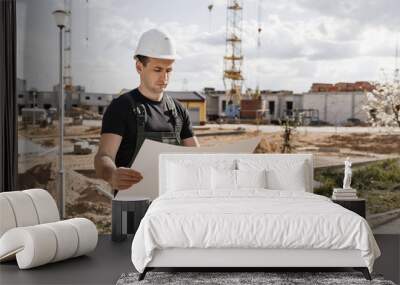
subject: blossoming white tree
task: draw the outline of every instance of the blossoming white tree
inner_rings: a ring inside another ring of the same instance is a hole
[[[399,72],[397,69],[393,81],[388,81],[381,83],[374,83],[375,88],[370,92],[366,92],[367,101],[363,108],[368,113],[370,122],[375,126],[385,126],[400,127],[400,87]]]

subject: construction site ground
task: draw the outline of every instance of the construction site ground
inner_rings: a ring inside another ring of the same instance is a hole
[[[314,157],[314,167],[342,167],[344,159],[349,156],[354,164],[361,164],[376,160],[400,157],[400,131],[388,129],[351,127],[343,128],[323,127],[309,127],[305,128],[299,128],[294,132],[293,141],[293,153],[312,153]],[[65,184],[66,194],[66,212],[68,217],[79,216],[88,218],[96,223],[100,232],[109,233],[111,229],[111,188],[105,181],[96,178],[94,170],[94,160],[95,152],[85,155],[73,154],[73,146],[75,142],[82,140],[90,140],[95,143],[99,141],[101,120],[93,120],[78,126],[65,125],[64,152]],[[25,152],[19,156],[18,171],[19,169],[18,189],[37,188],[45,188],[56,198],[58,151],[58,130],[56,121],[52,126],[45,128],[31,126],[19,129],[18,136],[21,141],[28,141],[41,147],[39,152],[33,153]],[[202,146],[208,146],[228,143],[259,136],[261,140],[255,151],[257,153],[281,153],[283,127],[277,126],[228,125],[212,124],[193,128]]]

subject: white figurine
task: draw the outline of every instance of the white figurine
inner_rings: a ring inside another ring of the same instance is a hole
[[[343,189],[351,189],[351,182],[352,174],[351,165],[352,165],[349,159],[349,157],[347,157],[344,163],[345,165],[344,176],[343,185]]]

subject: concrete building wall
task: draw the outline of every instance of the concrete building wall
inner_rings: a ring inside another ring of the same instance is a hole
[[[224,106],[226,107],[227,103],[228,105],[227,98],[225,95],[221,95],[219,96],[218,97],[218,116],[220,117],[224,117],[226,116]]]
[[[89,93],[81,93],[80,96],[80,103],[81,105],[94,106],[108,106],[111,102],[113,97],[111,94]]]
[[[57,107],[58,101],[58,99],[55,93],[51,91],[37,91],[33,92],[31,89],[30,91],[26,91],[22,92],[20,90],[17,94],[17,104],[19,111],[23,108],[33,108],[36,104],[36,107],[41,108],[48,109],[52,107]]]
[[[54,108],[55,106],[57,109],[58,99],[55,93],[51,91],[41,91],[37,93],[36,103],[37,107],[42,108],[48,109],[52,107]],[[33,104],[33,100],[31,96],[29,96],[29,104]]]
[[[366,111],[362,110],[362,106],[367,103],[367,98],[365,94],[363,92],[362,94],[354,96],[355,97],[354,102],[355,102],[354,113],[354,117],[359,119],[362,121],[367,122],[368,118],[368,115]]]
[[[262,94],[262,97],[265,101],[266,109],[270,109],[271,105],[270,102],[274,102],[274,110],[268,110],[270,120],[284,119],[286,115],[288,105],[287,102],[291,102],[292,106],[292,110],[301,109],[303,105],[302,100],[302,94],[296,94],[276,93],[268,93],[266,94]]]
[[[367,113],[361,109],[366,99],[364,92],[360,91],[356,91],[354,92],[316,92],[304,93],[302,101],[304,109],[317,109],[319,112],[319,119],[332,124],[345,124],[349,118],[355,118],[363,121],[367,120]]]
[[[218,96],[212,95],[207,94],[206,97],[206,110],[207,116],[218,116]]]
[[[274,94],[268,95],[264,95],[263,93],[262,97],[265,102],[265,107],[267,110],[270,120],[276,120],[278,119],[280,115],[279,110],[279,100],[278,95],[272,95]],[[274,106],[273,109],[270,109],[271,104],[272,105]],[[273,102],[273,104],[269,103],[272,102]]]
[[[303,95],[301,94],[295,94],[293,95],[294,107],[296,109],[303,109]]]
[[[315,109],[319,111],[319,119],[323,121],[326,121],[326,115],[325,102],[327,94],[328,93],[304,93],[302,97],[303,107],[303,109]]]
[[[346,123],[347,119],[352,117],[352,98],[351,94],[343,93],[329,93],[327,96],[327,112],[326,121],[334,125]]]

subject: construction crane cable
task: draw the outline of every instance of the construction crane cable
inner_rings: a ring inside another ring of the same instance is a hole
[[[261,40],[262,22],[261,18],[262,14],[262,9],[261,0],[259,0],[258,3],[258,7],[257,16],[258,20],[257,35],[257,52],[256,75],[256,95],[257,93],[257,96],[260,91],[260,85],[259,81],[260,71],[260,60],[261,44]]]
[[[86,0],[86,38],[85,36],[86,43],[86,47],[88,47],[89,39],[89,0]]]

